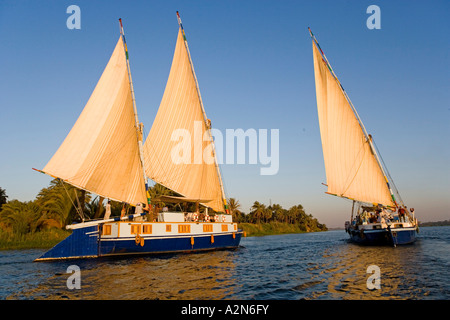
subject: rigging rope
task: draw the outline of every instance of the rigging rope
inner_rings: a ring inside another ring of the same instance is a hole
[[[77,207],[73,201],[66,188],[64,181],[62,181],[62,180],[58,178],[58,182],[60,182],[64,188],[66,192],[66,193],[70,200],[76,211],[79,215],[82,220],[83,223],[85,220],[83,214],[82,216],[82,212],[80,213]],[[77,198],[78,200],[78,197]]]
[[[372,141],[372,142],[375,147],[377,153],[381,161],[387,176],[390,182],[391,182],[396,194],[397,194],[399,200],[402,206],[404,203],[396,186],[386,166],[382,157],[374,140],[373,138]]]

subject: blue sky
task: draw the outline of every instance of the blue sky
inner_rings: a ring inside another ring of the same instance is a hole
[[[316,107],[312,47],[307,27],[311,28],[368,130],[372,134],[405,203],[414,208],[421,221],[450,219],[450,149],[449,145],[450,99],[449,73],[450,69],[450,25],[448,17],[450,2],[446,1],[208,1],[22,1],[2,0],[0,4],[0,29],[2,33],[0,56],[0,187],[5,188],[9,199],[33,200],[41,188],[48,186],[51,178],[32,171],[32,167],[42,169],[62,142],[85,105],[110,57],[119,36],[118,17],[123,19],[128,46],[139,117],[149,131],[161,99],[169,72],[178,29],[175,11],[180,10],[206,111],[214,127],[225,133],[225,129],[280,129],[280,170],[274,176],[260,176],[260,165],[223,164],[221,168],[228,197],[237,197],[246,213],[255,200],[265,203],[278,203],[286,208],[299,203],[310,213],[331,227],[341,226],[350,216],[351,202],[324,194],[325,175]],[[81,30],[68,30],[66,8],[73,3],[81,8]],[[374,3],[381,9],[381,30],[368,30],[366,8]]]

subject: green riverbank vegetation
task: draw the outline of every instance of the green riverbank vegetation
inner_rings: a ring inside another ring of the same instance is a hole
[[[5,190],[0,187],[0,250],[9,249],[50,248],[68,236],[72,232],[65,229],[66,226],[75,222],[79,222],[83,219],[97,219],[103,217],[105,210],[105,199],[101,197],[92,195],[82,190],[76,188],[57,179],[50,181],[49,187],[43,188],[37,195],[35,200],[24,202],[17,200],[9,200]],[[268,206],[255,201],[249,213],[242,212],[238,199],[230,198],[228,202],[230,212],[233,216],[233,221],[237,222],[239,227],[244,230],[247,236],[257,236],[275,234],[324,231],[328,229],[311,215],[306,213],[300,204],[287,209],[282,208],[278,203]],[[156,198],[160,195],[174,195],[172,191],[158,184],[149,189],[151,198]],[[111,200],[111,217],[119,216],[124,205]],[[173,205],[157,202],[158,207],[168,206],[170,210],[182,210],[179,204]],[[127,214],[131,214],[134,208],[127,205]],[[183,208],[190,210],[195,208]]]
[[[325,224],[321,224],[318,220],[311,215],[306,213],[302,205],[297,205],[293,206],[288,209],[283,208],[280,204],[274,204],[267,206],[257,201],[254,202],[248,214],[244,213],[240,210],[240,205],[238,200],[230,197],[228,204],[233,217],[233,221],[237,222],[239,227],[244,230],[247,236],[259,236],[277,234],[313,232],[326,231],[328,230]]]

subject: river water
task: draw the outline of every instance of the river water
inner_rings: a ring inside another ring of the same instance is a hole
[[[420,229],[418,240],[412,245],[397,247],[365,247],[348,242],[348,235],[342,230],[317,233],[296,234],[242,238],[241,247],[235,250],[192,254],[173,254],[127,258],[114,258],[32,263],[34,259],[40,256],[45,250],[20,250],[0,251],[0,300],[9,299],[17,300],[44,299],[114,300],[145,299],[176,300],[186,299],[265,300],[292,300],[389,299],[450,300],[450,227],[425,227]],[[69,266],[79,266],[80,289],[74,288],[73,273],[66,272]]]

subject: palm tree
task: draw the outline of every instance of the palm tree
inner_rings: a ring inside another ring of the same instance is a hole
[[[171,196],[175,195],[173,191],[167,188],[160,184],[155,184],[153,187],[149,187],[149,192],[151,200],[152,205],[153,205],[157,206],[161,208],[167,205],[166,204],[166,203],[157,199],[161,196]]]
[[[281,205],[277,204],[274,204],[270,206],[269,207],[272,213],[272,218],[277,221],[282,222],[284,219],[285,221],[285,214],[284,214],[286,210],[283,209]]]
[[[99,211],[99,198],[98,196],[93,199],[93,200],[86,204],[86,212],[89,217],[93,219],[98,211]]]
[[[21,235],[24,234],[37,231],[42,224],[44,223],[44,219],[42,219],[41,210],[40,206],[33,201],[26,202],[22,202],[17,200],[13,200],[3,205],[2,210],[0,213],[0,220],[3,224],[12,229],[13,233]]]
[[[263,217],[265,222],[269,222],[272,218],[273,217],[273,213],[271,209],[268,207],[263,206],[265,207],[263,213]]]
[[[99,198],[97,202],[96,209],[91,217],[94,219],[98,219],[98,218],[102,217],[105,210],[105,208],[103,205],[104,200],[105,198],[101,196],[99,196]],[[88,208],[92,209],[92,206]]]
[[[1,206],[7,202],[8,195],[7,197],[6,192],[6,191],[0,187],[0,209],[3,207]]]
[[[241,206],[239,202],[239,201],[234,198],[229,198],[228,201],[228,206],[232,215],[233,222],[234,221],[239,221],[239,217],[240,213],[241,213],[239,209]]]
[[[261,218],[263,218],[266,210],[266,206],[265,205],[260,203],[257,201],[255,201],[251,208],[252,211],[250,213],[256,220],[259,225]]]
[[[57,221],[63,227],[70,223],[81,215],[84,217],[84,213],[86,204],[84,203],[81,204],[83,212],[78,212],[77,199],[81,197],[81,190],[64,182],[57,179],[53,179],[50,184],[50,187],[41,189],[36,199],[37,204],[41,206],[43,210],[49,218],[52,218]],[[90,201],[90,196],[86,195],[85,199],[86,203]]]

